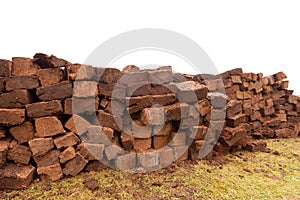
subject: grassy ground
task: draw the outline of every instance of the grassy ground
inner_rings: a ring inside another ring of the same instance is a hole
[[[5,192],[0,193],[0,197],[11,199],[13,198],[18,199],[300,199],[300,139],[276,140],[267,140],[268,146],[271,150],[271,153],[262,153],[238,152],[225,157],[229,162],[225,164],[217,166],[208,165],[206,161],[201,161],[197,165],[190,163],[178,163],[161,170],[148,174],[132,174],[108,169],[101,172],[93,173],[83,173],[73,178],[67,178],[57,182],[45,184],[37,181],[27,189],[22,191],[17,191]],[[87,183],[100,187],[98,189],[92,190],[87,188]]]

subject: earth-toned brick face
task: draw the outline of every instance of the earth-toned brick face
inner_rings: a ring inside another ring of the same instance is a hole
[[[20,189],[26,187],[38,176],[44,181],[55,181],[67,176],[74,176],[85,170],[101,170],[107,166],[122,170],[141,170],[152,171],[168,165],[177,160],[212,159],[236,150],[265,151],[266,144],[258,140],[264,138],[285,138],[298,137],[300,129],[299,121],[300,105],[300,97],[292,95],[293,91],[287,89],[288,82],[283,71],[270,76],[252,73],[244,73],[240,67],[217,75],[200,74],[190,75],[174,73],[171,67],[161,67],[155,70],[142,70],[132,65],[126,67],[122,70],[111,68],[98,68],[88,65],[74,64],[59,58],[38,53],[32,58],[15,57],[11,60],[0,60],[0,189]],[[201,155],[201,149],[209,150]]]

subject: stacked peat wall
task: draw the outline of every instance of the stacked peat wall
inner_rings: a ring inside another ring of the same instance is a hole
[[[121,71],[113,68],[98,68],[86,65],[73,64],[59,58],[42,54],[36,54],[33,59],[27,58],[13,58],[12,61],[0,59],[0,189],[18,189],[28,186],[37,175],[43,180],[55,181],[66,176],[74,176],[83,171],[97,171],[109,166],[115,169],[137,171],[151,171],[168,165],[177,160],[196,160],[201,158],[208,159],[237,150],[263,151],[266,147],[265,143],[259,142],[259,138],[279,138],[298,137],[299,130],[300,99],[289,90],[285,74],[281,72],[264,78],[262,74],[243,73],[242,69],[234,69],[218,75],[188,75],[173,73],[171,67],[164,66],[154,70],[141,70],[134,66],[128,66]]]

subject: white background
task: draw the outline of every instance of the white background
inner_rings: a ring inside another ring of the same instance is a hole
[[[183,34],[198,43],[209,55],[220,72],[237,67],[241,67],[247,72],[263,72],[266,76],[280,71],[285,71],[290,81],[290,89],[294,89],[296,94],[300,94],[299,74],[300,60],[300,7],[297,1],[255,0],[247,1],[235,0],[217,1],[213,0],[207,1],[198,1],[151,0],[151,1],[136,0],[84,1],[64,1],[60,0],[42,1],[12,1],[0,1],[0,58],[9,59],[14,56],[31,57],[37,52],[41,52],[58,56],[73,62],[84,63],[88,55],[100,44],[111,37],[126,31],[141,28],[160,28],[172,30]],[[167,64],[168,60],[163,61],[153,55],[149,55],[153,62]],[[140,61],[132,55],[130,62],[123,65],[134,64]],[[124,66],[113,66],[121,68]]]

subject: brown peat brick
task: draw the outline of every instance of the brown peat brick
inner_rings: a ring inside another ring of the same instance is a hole
[[[72,98],[68,98],[64,100],[64,114],[68,115],[72,115],[73,114],[72,107]]]
[[[181,119],[181,111],[180,104],[178,103],[174,103],[176,104],[172,104],[170,105],[164,106],[165,114],[166,112],[167,121],[171,121],[175,120],[176,121]]]
[[[59,162],[59,160],[60,150],[56,149],[50,151],[44,155],[37,156],[33,156],[34,160],[36,163],[38,167],[50,166],[51,165]]]
[[[154,149],[159,149],[165,146],[169,143],[170,139],[170,137],[168,136],[154,136],[153,141],[153,145]]]
[[[38,88],[39,86],[39,82],[36,76],[12,76],[14,77],[7,78],[6,81],[5,87],[7,91],[11,91],[21,89],[29,89]]]
[[[275,82],[280,81],[281,81],[286,78],[287,78],[286,74],[282,72],[279,72],[275,74],[274,73],[273,77],[275,81]]]
[[[158,104],[162,106],[171,104],[175,102],[176,102],[176,98],[174,94],[166,94],[162,95],[149,95],[136,97],[126,98],[127,103],[128,101],[129,108],[129,112],[132,113],[142,110],[143,108],[150,107],[156,104]]]
[[[163,84],[152,84],[151,93],[153,95],[157,95],[170,94],[174,94],[173,90],[172,92],[172,87],[169,88],[169,87],[168,83],[167,85]]]
[[[60,121],[57,117],[41,117],[43,118],[38,118],[35,120],[36,136],[39,137],[45,137],[52,136],[65,133],[66,132],[63,127]]]
[[[29,104],[33,102],[34,100],[34,98],[30,92],[26,90],[17,90],[6,93],[0,94],[0,107],[3,108],[24,108],[26,104]]]
[[[133,143],[133,149],[137,152],[143,152],[151,148],[151,138],[136,138]]]
[[[143,109],[143,108],[150,107],[153,105],[154,105],[152,96],[148,95],[147,96],[135,97],[128,98],[126,99],[128,103],[129,107],[129,113],[134,113],[139,111]]]
[[[42,180],[43,181],[56,181],[64,177],[63,176],[61,165],[58,163],[48,166],[40,167],[37,168],[37,172],[39,176]]]
[[[11,61],[7,60],[0,59],[0,77],[9,77],[11,75],[11,71],[12,63]]]
[[[6,165],[0,171],[0,190],[7,189],[15,190],[27,188],[33,180],[34,179],[35,169],[36,168],[31,165],[23,165],[12,163],[10,163]]]
[[[17,125],[22,124],[25,120],[25,109],[0,109],[0,125]]]
[[[30,141],[29,142],[29,146],[31,151],[34,157],[35,156],[39,156],[44,155],[50,151],[50,150],[54,148],[53,139],[51,138],[36,138],[38,139],[34,139]]]
[[[202,99],[204,100],[200,100],[198,103],[199,111],[201,116],[205,116],[207,114],[211,112],[211,108],[210,104],[207,99]]]
[[[81,64],[77,64],[67,63],[67,66],[66,67],[68,80],[73,81],[76,79],[78,72],[80,69],[82,65]],[[82,73],[82,75],[83,77],[85,73]]]
[[[233,69],[229,71],[231,76],[237,75],[241,75],[243,72],[242,68],[237,68]]]
[[[35,130],[33,124],[29,121],[27,121],[22,124],[18,126],[12,127],[9,130],[10,134],[21,144],[29,141],[33,139],[34,138]]]
[[[228,117],[227,121],[227,125],[230,127],[236,127],[240,125],[241,123],[246,122],[247,118],[248,117],[244,114],[238,114],[232,117]]]
[[[72,83],[68,81],[64,81],[53,85],[47,86],[45,86],[38,88],[36,93],[39,99],[44,101],[53,100],[62,100],[66,98],[71,97],[73,92]]]
[[[220,141],[227,145],[231,147],[231,146],[235,145],[238,141],[248,135],[247,129],[242,125],[234,128],[226,127],[225,127],[222,132],[220,136]]]
[[[43,69],[46,68],[56,68],[65,67],[67,63],[68,62],[64,60],[56,57],[56,56],[53,55],[49,56],[45,54],[41,53],[37,53],[34,55],[34,59],[33,62],[38,65]]]
[[[31,157],[31,152],[29,148],[29,147],[17,144],[14,144],[8,151],[7,155],[7,159],[10,160],[15,161],[15,162],[24,164],[28,165]]]
[[[78,153],[77,153],[75,157],[72,160],[68,161],[63,169],[63,173],[66,175],[76,176],[78,174],[82,171],[88,162],[89,161],[85,160],[83,156]]]
[[[235,84],[242,84],[241,76],[239,75],[234,75],[236,76],[231,76],[232,82]]]
[[[72,146],[77,144],[80,140],[74,133],[70,132],[58,137],[54,139],[54,143],[56,147],[56,148],[61,149],[63,147],[67,147]]]
[[[13,59],[12,57],[12,62],[11,75],[14,76],[23,76],[32,75],[36,75],[39,68],[39,66],[33,63],[32,64],[32,59],[29,58],[15,57]]]
[[[231,102],[230,100],[226,106],[227,117],[232,117],[241,112],[242,112],[242,106],[241,101],[233,100],[231,100]]]
[[[121,135],[121,141],[123,149],[125,149],[127,151],[131,151],[133,147],[134,136],[133,138],[133,136],[128,134],[124,132],[122,132]]]
[[[114,88],[116,84],[114,83],[107,84],[105,83],[99,83],[98,86],[98,90],[99,94],[104,96],[107,97],[112,97],[112,94],[114,90]],[[126,89],[124,89],[123,94],[125,97],[126,93]]]
[[[99,125],[101,126],[108,127],[118,131],[120,131],[122,127],[122,122],[116,115],[115,119],[114,116],[102,110],[98,110],[97,119],[98,117]]]
[[[165,94],[161,95],[152,95],[152,105],[150,106],[157,104],[161,105],[162,106],[168,105],[174,103],[176,100],[176,98],[174,94]]]
[[[54,101],[40,102],[35,103],[31,104],[27,104],[26,106],[27,114],[28,117],[35,118],[49,116],[58,115],[63,113],[63,108],[60,100],[52,100]]]
[[[38,70],[37,75],[40,82],[42,86],[47,86],[55,84],[61,82],[63,79],[64,81],[64,74],[62,69],[58,68],[49,68],[45,69],[42,69]]]
[[[96,75],[100,76],[100,82],[107,83],[117,83],[121,76],[121,74],[120,70],[113,68],[97,68],[97,72],[98,74]]]
[[[60,153],[59,157],[60,163],[62,163],[63,164],[72,159],[76,156],[76,153],[74,147],[70,146]]]

